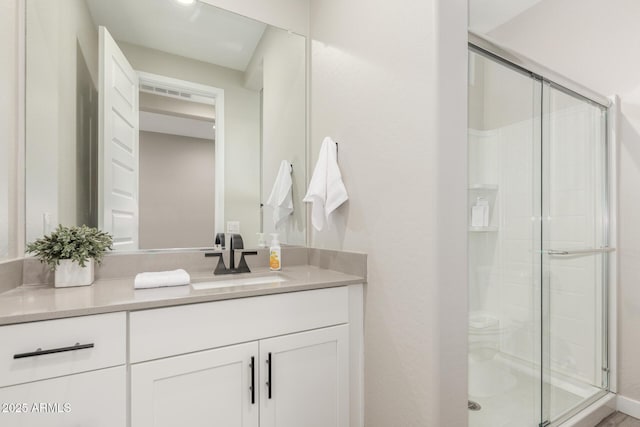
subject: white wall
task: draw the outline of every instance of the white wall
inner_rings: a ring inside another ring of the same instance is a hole
[[[273,208],[266,205],[263,209],[263,230],[269,239],[269,233],[279,232],[281,242],[296,245],[306,245],[306,206],[302,201],[306,190],[306,42],[304,38],[273,27],[267,27],[258,45],[247,70],[247,75],[258,74],[262,76],[259,87],[263,89],[262,112],[262,198],[263,204],[268,200],[282,160],[287,160],[293,164],[292,182],[293,213],[275,229],[273,221]]]
[[[467,425],[467,378],[466,179],[466,112],[467,60],[466,0],[414,0],[406,2],[320,0],[311,3],[312,70],[311,87],[311,165],[315,163],[322,138],[329,135],[339,142],[339,164],[351,199],[336,212],[332,231],[312,234],[312,246],[368,252],[368,281],[365,311],[365,420],[367,427],[416,426],[461,427]]]
[[[26,59],[27,75],[26,107],[27,127],[26,138],[27,196],[27,242],[31,241],[43,235],[43,213],[50,213],[51,225],[54,229],[57,224],[76,225],[76,154],[77,150],[76,105],[76,95],[77,46],[81,48],[95,85],[97,81],[98,53],[98,36],[87,8],[83,0],[74,0],[57,3],[46,1],[27,1],[27,42],[28,50]]]
[[[139,207],[139,249],[202,247],[210,247],[215,233],[215,151],[214,142],[210,140],[152,132],[140,132]]]
[[[17,62],[18,54],[17,44],[18,38],[17,18],[18,14],[17,0],[6,0],[0,3],[0,91],[3,95],[0,99],[0,260],[15,257],[17,219],[15,215],[16,199],[15,201],[16,154],[18,132],[17,134],[18,68]]]
[[[640,180],[640,88],[640,56],[632,54],[640,44],[640,34],[637,30],[637,19],[640,14],[640,3],[633,0],[616,0],[605,2],[594,0],[545,0],[514,20],[489,33],[497,41],[590,88],[605,95],[619,94],[622,102],[622,111],[619,146],[618,171],[618,258],[619,262],[618,299],[618,393],[635,400],[640,400],[640,347],[636,333],[640,328],[640,288],[637,283],[640,272],[640,192],[637,187]]]
[[[224,89],[225,105],[225,221],[239,221],[246,247],[254,247],[258,244],[255,233],[259,230],[260,178],[260,108],[259,93],[243,88],[244,76],[242,72],[126,43],[118,42],[134,69]]]

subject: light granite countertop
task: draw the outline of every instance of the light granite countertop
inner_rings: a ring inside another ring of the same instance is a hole
[[[307,265],[286,267],[279,274],[288,280],[283,282],[236,286],[212,289],[195,290],[190,285],[171,287],[133,290],[134,277],[98,280],[90,286],[67,288],[55,288],[50,285],[24,285],[0,294],[0,325],[4,325],[110,312],[129,311],[248,297],[342,286],[366,282],[365,278]],[[228,280],[251,277],[259,277],[272,274],[267,268],[256,268],[252,273],[215,277],[211,274],[191,275],[192,282],[200,282],[216,280]]]

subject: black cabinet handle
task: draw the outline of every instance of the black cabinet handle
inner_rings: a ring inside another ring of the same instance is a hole
[[[268,353],[268,358],[266,362],[268,367],[268,377],[267,384],[268,395],[268,399],[272,399],[272,353]]]
[[[52,349],[42,350],[40,348],[33,352],[23,353],[13,355],[13,359],[18,359],[38,356],[57,353],[80,350],[85,349],[94,348],[94,343],[86,344],[81,344],[77,343],[72,346]]]
[[[251,357],[250,367],[251,371],[251,384],[250,388],[251,396],[251,404],[255,404],[255,357]]]

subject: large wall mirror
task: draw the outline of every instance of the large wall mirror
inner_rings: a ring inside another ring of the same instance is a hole
[[[282,160],[292,163],[294,213],[277,227],[283,243],[305,245],[305,209],[302,203],[306,182],[306,42],[304,37],[212,6],[201,1],[177,0],[26,0],[26,242],[30,242],[62,225],[91,225],[113,233],[116,250],[146,250],[212,247],[216,233],[239,230],[247,247],[257,245],[257,233],[276,232],[271,208],[263,205],[267,201]]]

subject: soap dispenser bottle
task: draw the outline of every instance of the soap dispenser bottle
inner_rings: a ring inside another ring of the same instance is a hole
[[[282,267],[281,262],[281,250],[280,243],[278,239],[279,233],[272,233],[272,240],[270,246],[269,259],[270,271],[280,271]]]

